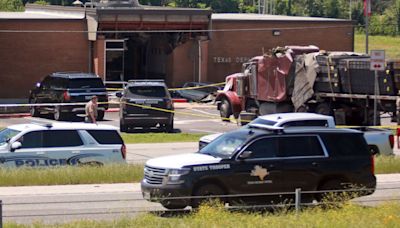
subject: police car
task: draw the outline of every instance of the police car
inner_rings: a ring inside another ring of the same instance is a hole
[[[34,123],[30,124],[22,124],[10,126],[0,131],[0,167],[19,167],[23,166],[36,167],[41,167],[71,165],[82,165],[93,164],[100,165],[108,163],[125,163],[126,153],[126,148],[116,128],[112,126],[80,123],[67,123],[41,124]]]
[[[331,116],[324,115],[312,113],[279,113],[273,114],[268,115],[260,116],[249,123],[252,124],[259,124],[267,126],[276,127],[285,127],[283,128],[292,127],[318,127],[316,126],[335,128],[335,122],[333,117]],[[199,150],[221,135],[222,133],[213,134],[204,136],[199,139]]]
[[[376,186],[373,157],[370,153],[362,132],[356,130],[318,127],[298,128],[285,128],[249,124],[248,128],[243,128],[223,134],[198,152],[190,154],[179,155],[156,158],[147,161],[144,170],[144,178],[141,183],[142,194],[144,198],[150,201],[159,202],[166,208],[171,209],[185,208],[187,206],[197,207],[201,201],[201,196],[214,196],[229,195],[234,197],[222,199],[229,203],[240,202],[255,204],[268,204],[277,199],[273,197],[241,197],[247,194],[271,194],[286,192],[294,192],[296,188],[300,188],[304,191],[309,191],[343,189],[347,186],[362,186],[373,190],[361,192],[366,195],[372,193]],[[309,195],[303,201],[309,202],[315,199],[320,199],[320,195]]]

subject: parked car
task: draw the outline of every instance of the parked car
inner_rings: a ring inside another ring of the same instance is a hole
[[[200,197],[230,195],[231,197],[222,197],[222,201],[232,204],[266,204],[286,202],[292,196],[280,193],[295,192],[296,187],[306,191],[339,191],[351,187],[369,190],[357,192],[361,195],[373,194],[376,186],[376,178],[374,174],[374,157],[370,153],[362,132],[356,130],[318,127],[298,128],[287,128],[258,125],[248,125],[250,126],[226,133],[216,139],[196,153],[162,157],[148,160],[144,169],[144,178],[141,183],[142,196],[148,201],[159,202],[167,209],[179,209],[188,206],[196,207],[205,199]],[[302,202],[310,202],[314,200],[321,200],[324,194],[315,192],[315,194],[307,194],[301,197]],[[260,194],[256,197],[250,197],[249,194]],[[267,196],[264,194],[276,194]]]
[[[165,84],[164,80],[130,80],[122,92],[117,93],[117,96],[120,97],[120,132],[126,132],[130,129],[139,128],[137,127],[144,128],[158,127],[168,132],[173,132],[174,126],[174,114],[173,112],[174,108],[172,100],[166,84]]]
[[[324,115],[312,113],[281,113],[277,114],[272,114],[268,115],[260,116],[249,123],[255,125],[253,124],[277,127],[282,127],[286,128],[291,127],[313,127],[318,126],[332,128],[336,127],[333,117],[331,116]],[[372,154],[385,155],[393,155],[394,137],[392,131],[383,129],[372,128],[364,127],[355,127],[351,129],[353,129],[362,131]],[[199,143],[199,149],[203,148],[212,141],[222,135],[224,133],[217,133],[215,134],[207,135],[200,138]]]
[[[19,167],[23,166],[38,167],[73,165],[101,165],[111,163],[125,163],[126,155],[126,147],[116,128],[114,126],[77,123],[34,124],[26,124],[12,125],[0,131],[0,167]]]
[[[37,117],[49,113],[53,114],[55,120],[67,120],[73,117],[73,115],[85,113],[85,107],[84,103],[88,102],[93,96],[97,96],[99,103],[97,120],[103,120],[105,112],[108,108],[108,99],[106,89],[101,78],[94,74],[86,73],[64,72],[56,72],[58,73],[53,73],[45,77],[41,82],[37,84],[36,88],[30,91],[29,102],[31,104],[38,104],[77,103],[81,103],[83,104],[68,105],[32,106],[30,110],[32,116]]]

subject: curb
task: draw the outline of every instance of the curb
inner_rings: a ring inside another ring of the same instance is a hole
[[[29,117],[32,115],[29,113],[11,113],[7,114],[0,114],[0,118],[20,118],[25,117]]]
[[[110,108],[105,111],[107,112],[118,112],[121,110],[118,108]]]

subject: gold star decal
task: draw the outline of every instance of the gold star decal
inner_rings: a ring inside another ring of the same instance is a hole
[[[251,172],[251,176],[258,176],[262,182],[266,176],[269,175],[269,172],[264,168],[260,166],[256,165],[255,167],[254,165],[254,169]]]

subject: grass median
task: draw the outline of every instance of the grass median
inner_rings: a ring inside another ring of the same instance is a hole
[[[400,204],[390,203],[375,207],[365,207],[349,204],[339,209],[328,209],[314,208],[306,209],[298,214],[292,211],[284,211],[272,213],[252,212],[232,212],[228,211],[221,206],[211,206],[207,205],[203,206],[196,212],[186,215],[178,215],[167,218],[153,214],[145,213],[140,216],[122,218],[114,221],[95,221],[89,220],[72,222],[67,224],[62,224],[48,225],[39,222],[28,225],[19,225],[8,223],[4,226],[9,228],[40,227],[49,228],[58,227],[63,228],[82,227],[116,227],[120,228],[129,227],[236,227],[328,227],[373,227],[375,228],[398,227],[400,222],[400,217],[399,213],[400,208]]]
[[[94,184],[117,183],[130,183],[139,182],[143,177],[143,165],[104,165],[106,166],[95,167],[91,166],[77,167],[71,166],[52,168],[0,168],[0,186],[21,186],[44,185],[58,185],[81,184]],[[400,158],[392,156],[380,156],[375,159],[375,170],[376,174],[400,173]]]

